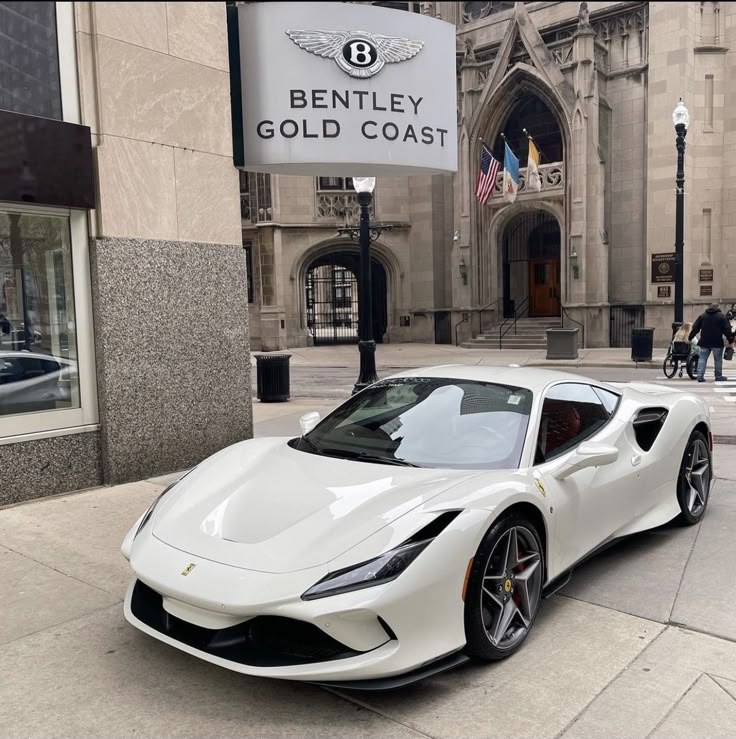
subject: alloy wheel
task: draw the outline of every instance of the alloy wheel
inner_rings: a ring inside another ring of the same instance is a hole
[[[685,497],[684,501],[690,514],[694,517],[700,517],[706,505],[711,479],[710,460],[708,450],[704,441],[700,438],[696,438],[692,442],[684,472]]]
[[[537,540],[530,530],[522,526],[514,526],[504,533],[496,543],[488,559],[483,577],[481,593],[481,608],[483,625],[487,636],[492,645],[498,649],[511,649],[524,638],[534,618],[541,594],[542,576],[541,557]]]

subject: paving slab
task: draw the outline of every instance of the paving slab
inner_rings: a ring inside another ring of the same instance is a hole
[[[697,532],[697,527],[683,527],[675,525],[669,525],[658,529],[627,537],[589,560],[576,569],[569,584],[561,591],[563,595],[664,623],[668,622]]]
[[[254,409],[254,437],[280,436],[299,436],[301,432],[299,420],[304,413],[318,411],[323,418],[334,409],[338,402],[328,403],[324,399],[296,407],[284,408],[286,412],[276,415],[267,414],[265,418],[259,418]]]
[[[712,678],[705,674],[700,676],[693,686],[680,700],[672,711],[651,735],[651,739],[692,739],[692,737],[711,738],[721,737],[725,739],[733,737],[736,726],[736,701]]]
[[[736,538],[736,484],[719,479],[715,485],[709,505],[684,574],[670,621],[736,641]]]
[[[562,735],[566,739],[607,739],[611,737],[646,737],[664,722],[684,695],[693,687],[703,674],[708,674],[732,687],[736,680],[736,643],[674,627],[669,627],[583,711]],[[736,719],[724,726],[725,736],[736,736]],[[689,734],[692,738],[706,735],[697,731]]]
[[[0,647],[0,675],[12,677],[2,681],[0,707],[0,733],[4,736],[48,737],[252,737],[298,737],[302,739],[322,739],[351,737],[407,739],[421,734],[315,687],[297,683],[251,678],[205,663],[138,632],[124,621],[121,607],[117,605],[90,616]]]
[[[417,730],[435,737],[554,737],[660,633],[663,627],[659,624],[570,599],[555,597],[544,603],[533,631],[524,647],[511,658],[491,665],[471,665],[435,677],[413,687],[389,693],[363,695],[346,692],[347,697]]]
[[[728,680],[724,678],[711,676],[715,681],[718,684],[736,701],[736,681]]]
[[[0,645],[108,606],[117,600],[108,593],[79,581],[15,552],[0,546],[0,641]]]
[[[59,497],[0,510],[0,544],[58,571],[113,594],[117,600],[122,599],[130,576],[129,566],[120,553],[119,547],[128,530],[161,490],[163,486],[140,482]]]
[[[736,482],[736,445],[716,444],[714,447],[714,467],[715,473],[718,479],[732,481]],[[733,432],[733,423],[730,430]],[[733,409],[736,413],[736,408]]]

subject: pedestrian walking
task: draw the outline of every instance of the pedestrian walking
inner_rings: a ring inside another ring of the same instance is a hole
[[[690,342],[699,332],[700,336],[698,343],[700,353],[697,374],[697,382],[705,382],[704,374],[708,358],[712,352],[714,360],[716,381],[725,381],[729,378],[724,376],[722,367],[724,347],[723,337],[725,337],[729,346],[734,340],[734,335],[730,323],[717,304],[713,303],[696,320],[689,334]]]

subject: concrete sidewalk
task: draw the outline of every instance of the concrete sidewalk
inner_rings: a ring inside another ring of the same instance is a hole
[[[0,737],[303,737],[343,739],[347,737],[655,737],[736,736],[736,580],[728,575],[736,565],[736,448],[716,447],[715,460],[719,476],[707,516],[697,528],[666,527],[630,538],[580,567],[565,590],[544,603],[528,643],[513,659],[490,665],[468,665],[409,688],[381,694],[326,691],[313,686],[246,677],[205,663],[139,633],[124,622],[121,603],[131,572],[118,550],[125,531],[171,478],[158,479],[42,500],[0,510]],[[269,421],[288,427],[297,420],[283,416]]]
[[[537,351],[521,350],[469,349],[447,345],[411,343],[379,344],[376,350],[376,363],[378,368],[407,368],[456,363],[494,366],[514,364],[523,366],[568,367],[592,367],[661,368],[667,350],[655,348],[652,361],[635,363],[631,359],[631,349],[581,349],[577,360],[547,360],[545,348]],[[291,366],[345,368],[358,366],[358,351],[356,345],[336,345],[330,346],[296,348],[278,352],[254,352],[252,362],[255,367],[255,357],[261,354],[291,354]]]

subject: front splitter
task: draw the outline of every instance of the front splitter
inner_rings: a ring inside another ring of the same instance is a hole
[[[405,687],[459,666],[468,662],[470,658],[461,651],[452,653],[406,673],[390,677],[350,681],[309,681],[313,684],[322,687],[345,690],[382,691]]]

